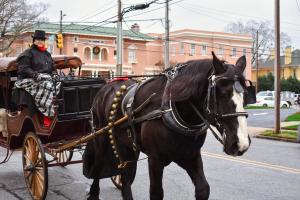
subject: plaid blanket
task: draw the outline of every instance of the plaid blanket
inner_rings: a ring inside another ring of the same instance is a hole
[[[15,82],[15,87],[23,89],[29,93],[33,98],[38,109],[42,114],[49,117],[53,117],[54,115],[54,109],[52,101],[53,99],[54,93],[58,94],[60,90],[61,82],[56,82],[56,91],[55,88],[54,83],[52,80],[51,76],[47,74],[39,74],[39,80],[41,81],[35,81],[31,78],[22,79]]]

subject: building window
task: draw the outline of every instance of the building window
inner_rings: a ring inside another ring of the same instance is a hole
[[[87,46],[84,50],[84,59],[87,60],[92,60],[91,53],[91,49],[88,47]]]
[[[104,49],[101,49],[101,61],[107,61],[108,59],[108,52],[106,48],[102,48]]]
[[[243,56],[246,56],[247,52],[247,49],[245,48],[243,48]]]
[[[176,52],[176,46],[172,46],[171,53],[172,56],[175,56]]]
[[[237,55],[237,49],[236,48],[232,48],[232,57],[236,57]]]
[[[128,48],[128,62],[131,63],[136,63],[136,47],[134,45],[130,45]]]
[[[117,50],[114,50],[114,59],[118,58],[117,57]]]
[[[201,52],[202,55],[207,55],[207,46],[206,45],[202,45]]]
[[[75,36],[74,35],[73,40],[75,43],[79,42],[79,36]]]
[[[195,54],[195,44],[191,44],[190,49],[190,56],[196,55]]]
[[[223,56],[224,54],[224,47],[223,46],[219,46],[218,53],[219,56]]]
[[[180,54],[184,54],[184,43],[180,43]]]

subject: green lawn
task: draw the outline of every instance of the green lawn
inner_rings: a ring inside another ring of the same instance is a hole
[[[289,116],[285,119],[286,122],[291,121],[300,121],[300,112],[296,112],[298,113],[295,113]]]
[[[289,139],[296,140],[297,138],[297,132],[293,131],[281,131],[281,133],[279,134],[275,134],[273,130],[267,130],[265,131],[260,135],[273,137],[280,138]]]
[[[287,130],[297,130],[299,125],[292,125],[290,126],[282,127],[282,129]]]

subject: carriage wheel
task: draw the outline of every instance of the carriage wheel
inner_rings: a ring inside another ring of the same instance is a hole
[[[72,160],[73,154],[73,150],[66,150],[55,154],[58,159],[55,161],[58,163],[63,165],[61,166],[64,166],[68,163],[66,162],[70,162]]]
[[[115,176],[113,176],[112,175],[111,180],[116,187],[117,189],[121,190],[122,188],[121,176],[123,175],[119,174]],[[132,184],[135,178],[136,172],[136,167],[135,165],[134,170],[132,170],[132,174],[130,182],[132,183],[130,184]]]
[[[28,132],[24,140],[22,156],[23,164],[23,170],[26,184],[29,191],[31,195],[34,200],[44,200],[46,196],[48,187],[48,173],[47,162],[45,157],[45,153],[40,141],[34,133]]]

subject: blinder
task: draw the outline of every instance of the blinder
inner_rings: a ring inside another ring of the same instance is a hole
[[[244,93],[244,105],[252,104],[256,103],[256,88],[255,88],[250,80],[248,80],[249,84],[250,85],[246,87],[246,91]]]

